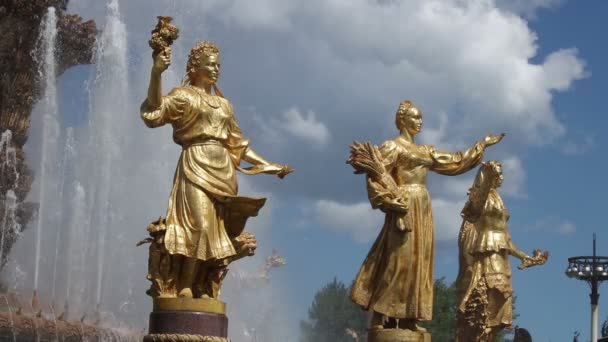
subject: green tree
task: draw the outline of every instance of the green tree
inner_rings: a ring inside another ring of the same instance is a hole
[[[359,337],[359,341],[365,341],[365,333],[368,323],[368,314],[350,300],[350,288],[341,282],[335,279],[318,291],[308,311],[308,319],[300,323],[302,342],[352,342],[356,340],[346,334],[346,329],[352,329]],[[435,281],[434,286],[433,320],[429,322],[424,322],[423,326],[431,333],[433,342],[453,342],[455,338],[456,322],[457,298],[455,284],[448,285],[444,277]],[[512,332],[502,331],[496,342],[507,342],[512,341]],[[514,311],[514,319],[518,316]]]
[[[351,329],[360,336],[361,341],[365,340],[362,336],[364,335],[367,327],[367,313],[350,300],[350,287],[346,287],[345,284],[335,279],[326,285],[316,293],[313,302],[308,311],[308,319],[300,323],[301,332],[303,342],[352,342],[355,340],[347,334],[345,329]]]
[[[454,284],[450,285],[446,283],[445,278],[441,278],[434,281],[433,321],[426,322],[422,325],[431,333],[433,342],[453,342],[455,339],[456,323],[457,300],[456,293],[456,289]]]

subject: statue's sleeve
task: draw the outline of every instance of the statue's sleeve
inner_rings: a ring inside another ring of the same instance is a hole
[[[456,175],[464,173],[470,170],[479,164],[483,158],[484,146],[483,142],[477,142],[474,146],[463,152],[443,152],[437,151],[433,146],[428,146],[429,152],[433,162],[431,169],[432,170],[438,173],[446,175]]]
[[[180,119],[186,111],[190,101],[188,92],[180,87],[174,89],[167,95],[162,97],[161,104],[159,107],[155,108],[150,106],[147,99],[143,102],[140,108],[140,114],[142,119],[147,126],[151,128],[162,126],[168,123],[174,122]]]
[[[243,156],[249,147],[249,139],[244,138],[242,131],[239,126],[230,103],[227,103],[230,113],[230,117],[228,127],[228,136],[226,146],[228,150],[234,165],[238,166]]]
[[[394,141],[390,140],[384,143],[380,148],[383,164],[385,168],[387,176],[390,176],[392,171],[396,164],[398,157],[398,145]],[[368,197],[371,204],[372,208],[376,209],[381,207],[383,203],[387,200],[387,189],[377,182],[368,177],[367,178],[367,183]]]

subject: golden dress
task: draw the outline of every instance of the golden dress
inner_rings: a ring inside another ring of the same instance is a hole
[[[393,177],[408,205],[408,212],[400,218],[398,213],[386,212],[385,222],[379,235],[368,254],[355,280],[351,295],[352,300],[366,309],[375,311],[389,317],[405,319],[432,320],[433,286],[434,232],[431,199],[426,187],[426,178],[429,170],[446,175],[455,175],[463,173],[475,167],[482,160],[484,144],[479,142],[466,151],[453,153],[439,152],[431,145],[418,145],[408,141],[401,136],[383,143],[380,150],[386,170]],[[368,177],[368,195],[373,208],[382,208],[385,193]],[[404,219],[406,230],[397,227],[397,219]]]
[[[506,224],[509,218],[509,214],[505,207],[501,197],[495,189],[491,189],[485,202],[477,213],[472,212],[472,206],[465,206],[463,212],[464,220],[459,239],[460,248],[460,268],[456,283],[460,301],[457,309],[464,314],[467,310],[472,296],[479,296],[485,298],[486,305],[483,324],[486,327],[510,326],[512,324],[513,306],[512,300],[513,294],[511,277],[512,273],[509,259],[509,255],[525,255],[512,242]]]
[[[187,85],[175,88],[167,95],[163,97],[159,108],[147,108],[147,101],[142,105],[141,116],[147,127],[156,127],[171,123],[173,130],[173,140],[183,148],[176,169],[165,221],[164,245],[169,254],[178,254],[201,260],[225,259],[237,254],[230,239],[241,234],[248,217],[257,215],[258,210],[264,205],[265,198],[250,198],[237,196],[238,189],[236,175],[237,169],[250,174],[261,173],[265,166],[259,166],[251,170],[244,170],[239,167],[240,162],[249,145],[249,140],[244,138],[235,118],[231,104],[224,98],[206,93],[194,86]]]

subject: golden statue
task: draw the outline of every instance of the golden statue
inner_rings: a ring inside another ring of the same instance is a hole
[[[153,32],[150,46],[154,49],[153,64],[147,96],[141,106],[141,117],[146,125],[152,128],[170,124],[173,128],[173,141],[183,147],[175,174],[166,216],[147,226],[152,237],[142,242],[150,242],[149,270],[148,279],[153,283],[148,293],[151,297],[218,298],[221,285],[230,262],[243,256],[252,255],[257,245],[254,235],[242,232],[247,218],[256,215],[265,202],[265,198],[251,198],[237,196],[238,190],[236,172],[240,171],[246,174],[275,174],[282,178],[293,170],[288,166],[268,162],[251,148],[249,140],[244,137],[235,117],[231,103],[225,98],[216,85],[220,72],[219,48],[211,42],[202,42],[193,47],[189,55],[186,73],[183,84],[175,88],[166,96],[162,96],[161,75],[171,64],[171,42],[178,37],[178,30],[170,24],[171,17],[159,17],[159,24]],[[250,163],[253,167],[246,168],[241,166],[241,160]]]
[[[463,221],[459,236],[459,272],[456,282],[458,295],[457,328],[457,341],[466,342],[494,342],[499,332],[506,328],[512,328],[513,294],[509,256],[515,256],[523,262],[517,267],[521,269],[546,263],[548,252],[542,253],[536,249],[530,257],[513,244],[507,228],[509,214],[497,189],[502,184],[503,178],[501,164],[495,161],[487,161],[480,167],[472,187],[469,191],[469,198],[462,211]]]
[[[373,312],[370,336],[376,336],[375,331],[392,328],[424,333],[424,329],[418,326],[418,321],[432,320],[433,287],[434,228],[430,197],[426,187],[426,178],[429,170],[446,175],[456,175],[464,173],[479,164],[482,159],[485,148],[499,142],[504,135],[490,134],[466,151],[451,153],[438,151],[434,146],[416,144],[414,138],[422,128],[422,111],[409,101],[402,101],[396,113],[395,123],[400,132],[399,136],[386,142],[379,148],[368,143],[363,144],[356,142],[351,146],[351,155],[347,162],[353,166],[357,173],[366,173],[368,196],[373,208],[382,210],[386,214],[383,228],[368,254],[356,278],[351,295],[352,301]],[[370,337],[370,341],[383,340],[379,337]]]

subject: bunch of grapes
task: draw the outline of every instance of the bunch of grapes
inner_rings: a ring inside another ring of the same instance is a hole
[[[164,51],[168,47],[179,37],[179,29],[176,27],[170,24],[173,18],[166,16],[158,16],[159,21],[156,26],[152,32],[152,36],[149,42],[150,47],[157,53]]]

